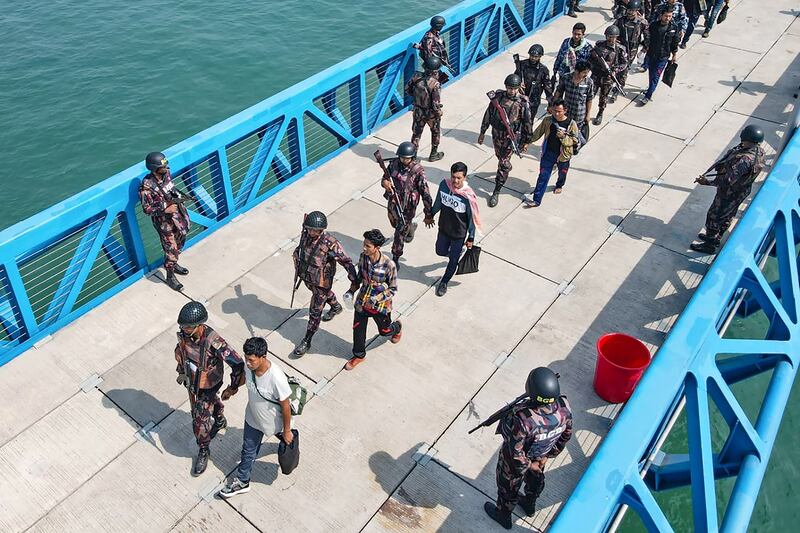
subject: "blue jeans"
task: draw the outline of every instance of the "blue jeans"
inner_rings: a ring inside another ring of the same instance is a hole
[[[699,5],[696,6],[693,4],[684,4],[687,14],[688,22],[686,31],[682,40],[682,44],[686,44],[694,31],[698,21],[701,14],[700,10]],[[690,5],[693,7],[688,7]]]
[[[557,161],[559,153],[554,153],[548,150],[545,142],[542,151],[539,174],[533,194],[533,200],[538,204],[540,204],[549,182],[550,177],[554,166],[558,167],[558,178],[556,184],[556,188],[560,188],[564,186],[569,168],[570,164],[569,160],[562,162]]]
[[[649,85],[645,95],[647,98],[651,98],[657,87],[663,72],[668,62],[668,58],[660,59],[648,57],[645,59],[648,70],[649,78]]]
[[[716,19],[723,5],[725,0],[708,0],[707,4],[707,8],[705,26],[706,30],[710,31],[713,27],[716,21]]]
[[[448,283],[456,272],[461,252],[465,239],[453,239],[440,230],[438,234],[435,247],[437,256],[448,257],[449,259],[442,281],[444,283]]]
[[[243,444],[241,458],[236,477],[243,482],[249,482],[254,462],[260,450],[261,444],[264,434],[259,430],[250,426],[246,421],[244,427]]]

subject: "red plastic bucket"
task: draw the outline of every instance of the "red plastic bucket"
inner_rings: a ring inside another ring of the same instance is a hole
[[[600,337],[596,343],[598,356],[594,380],[594,389],[601,398],[612,403],[620,403],[628,400],[632,394],[635,387],[650,362],[651,358],[648,348],[638,339],[621,333],[609,333]]]

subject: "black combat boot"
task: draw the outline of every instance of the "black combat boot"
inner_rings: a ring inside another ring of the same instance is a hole
[[[690,245],[690,249],[697,252],[707,254],[714,254],[719,244],[719,240],[708,240],[701,243],[693,243]]]
[[[410,243],[413,241],[418,224],[416,223],[412,223],[405,237],[404,238],[404,242],[406,243]]]
[[[581,9],[579,4],[576,0],[574,3],[574,11],[578,13],[583,13],[584,11],[585,10]]]
[[[429,156],[429,160],[430,162],[434,162],[442,159],[444,155],[444,153],[438,151],[438,145],[434,145],[436,146],[432,146],[430,155]]]
[[[487,501],[484,505],[484,509],[487,515],[499,524],[504,528],[508,530],[512,529],[511,513],[505,512],[500,511],[495,504]]]
[[[500,188],[495,188],[495,189],[492,194],[489,198],[487,203],[488,207],[493,208],[498,204],[499,198]]]
[[[180,276],[184,276],[189,273],[189,269],[185,267],[180,266],[179,264],[175,263],[175,273]]]
[[[396,268],[396,272],[399,273],[400,269],[400,256],[396,256],[394,255],[393,254],[392,259],[395,264]]]
[[[333,319],[337,315],[343,311],[343,307],[337,302],[329,308],[329,309],[321,318],[321,320],[327,322]]]
[[[574,18],[577,18],[577,14],[575,13],[574,8],[570,7],[569,12],[568,10],[567,16]]]
[[[208,446],[201,446],[192,471],[192,475],[195,477],[199,476],[204,473],[207,467],[210,454],[210,450]]]
[[[711,241],[719,241],[719,237],[714,237],[705,232],[700,232],[697,236],[698,239],[704,242]]]
[[[593,121],[593,124],[597,126],[601,124],[603,119],[603,110],[599,110],[597,115]]]
[[[293,353],[298,357],[302,356],[306,354],[310,348],[311,342],[313,335],[309,335],[307,334],[301,342],[295,349]]]
[[[180,291],[183,287],[182,283],[179,282],[175,276],[175,272],[170,269],[167,273],[165,283],[172,289],[176,291]]]
[[[217,419],[211,429],[210,434],[211,439],[215,438],[216,435],[223,429],[227,428],[227,420],[224,415]]]
[[[518,501],[519,505],[525,512],[528,517],[534,517],[535,511],[536,498],[526,494]]]

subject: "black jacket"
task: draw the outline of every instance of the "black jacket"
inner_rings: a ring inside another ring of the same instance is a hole
[[[655,20],[649,27],[649,41],[647,44],[647,53],[648,57],[659,59],[667,59],[670,55],[678,50],[680,34],[678,27],[674,21],[670,21],[666,28],[662,27],[660,20]]]

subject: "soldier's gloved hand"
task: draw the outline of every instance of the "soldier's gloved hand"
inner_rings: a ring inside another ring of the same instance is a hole
[[[180,385],[184,386],[188,386],[189,381],[187,375],[184,373],[179,373],[176,382]]]
[[[485,134],[479,134],[477,141],[477,142],[479,145],[483,145],[485,138]]]
[[[221,397],[222,400],[225,401],[231,398],[236,393],[238,389],[234,388],[233,388],[229,386],[222,392]]]

